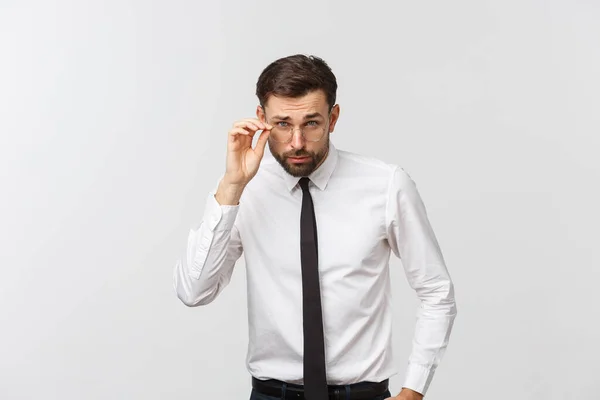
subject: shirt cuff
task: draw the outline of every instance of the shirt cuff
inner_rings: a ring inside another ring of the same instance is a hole
[[[428,367],[417,364],[409,364],[406,373],[405,379],[403,387],[407,388],[422,394],[425,395],[433,377],[435,370]]]
[[[230,231],[233,227],[237,215],[239,210],[239,205],[223,205],[219,204],[215,197],[215,192],[210,192],[206,204],[206,208],[203,219],[207,224],[208,227],[211,232],[226,231]]]

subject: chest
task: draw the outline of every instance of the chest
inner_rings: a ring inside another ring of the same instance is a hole
[[[311,190],[315,212],[320,273],[326,276],[346,276],[358,273],[377,273],[371,268],[378,268],[381,264],[379,259],[386,254],[385,227],[385,213],[386,201],[385,197],[365,190],[353,190],[341,187],[331,187],[326,191]],[[279,274],[297,276],[300,272],[300,227],[302,192],[298,190],[291,193],[273,193],[269,196],[253,196],[246,200],[238,225],[248,268],[254,268]]]

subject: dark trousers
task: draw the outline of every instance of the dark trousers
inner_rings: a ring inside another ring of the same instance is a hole
[[[282,398],[281,396],[277,397],[267,396],[263,394],[259,393],[254,389],[252,389],[250,400],[281,400]],[[388,389],[388,391],[383,395],[372,398],[372,400],[384,400],[392,396]],[[346,400],[346,396],[342,395],[341,400]]]

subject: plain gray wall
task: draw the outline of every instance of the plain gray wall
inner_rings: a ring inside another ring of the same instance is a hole
[[[600,399],[598,372],[600,324],[598,232],[600,195],[600,3],[596,1],[452,1],[362,2],[334,1],[295,2],[273,1],[0,1],[1,260],[0,265],[0,399],[247,399],[251,383],[244,364],[247,338],[245,270],[241,259],[229,287],[208,307],[189,309],[178,301],[172,287],[172,268],[184,249],[188,230],[200,221],[206,196],[224,169],[227,130],[236,119],[255,116],[254,86],[261,69],[274,59],[296,53],[316,54],[328,61],[339,79],[340,120],[332,139],[337,147],[402,165],[417,183],[455,284],[459,312],[448,350],[427,396],[431,399]],[[395,353],[404,370],[410,349],[417,301],[405,280],[399,260],[393,258]],[[402,373],[391,380],[394,395],[401,389]]]

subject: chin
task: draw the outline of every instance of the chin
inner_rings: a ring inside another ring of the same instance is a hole
[[[310,175],[314,170],[315,169],[310,166],[299,166],[292,164],[286,163],[286,167],[285,169],[287,173],[295,177],[302,177]]]

